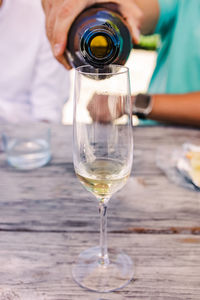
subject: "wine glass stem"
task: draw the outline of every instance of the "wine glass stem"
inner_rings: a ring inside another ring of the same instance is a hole
[[[109,264],[109,261],[107,247],[107,205],[102,201],[100,201],[99,204],[100,222],[100,256],[99,263],[103,266],[105,266]]]

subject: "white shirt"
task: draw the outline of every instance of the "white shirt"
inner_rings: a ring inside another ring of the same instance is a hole
[[[62,110],[64,102],[67,100],[69,93],[69,72],[60,64],[56,60],[53,56],[45,31],[45,20],[41,4],[41,0],[3,0],[3,4],[0,8],[0,123],[9,122],[13,123],[40,120],[47,120],[55,122],[60,122],[62,118]]]

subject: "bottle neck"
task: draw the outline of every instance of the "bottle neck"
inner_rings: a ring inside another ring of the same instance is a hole
[[[80,46],[81,52],[84,58],[87,62],[95,67],[99,67],[111,64],[115,60],[118,55],[120,51],[120,39],[117,33],[110,24],[106,24],[92,27],[84,32],[80,42]]]

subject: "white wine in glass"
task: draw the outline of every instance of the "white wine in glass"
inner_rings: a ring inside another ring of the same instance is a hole
[[[110,197],[117,191],[123,187],[130,174],[124,174],[123,168],[123,164],[119,161],[111,159],[95,159],[93,162],[84,164],[83,169],[77,170],[76,173],[77,176],[86,189],[94,194],[99,200]]]
[[[107,206],[111,196],[123,187],[126,183],[132,169],[133,151],[132,121],[129,72],[127,67],[111,65],[103,69],[96,69],[91,66],[81,66],[76,69],[74,107],[73,138],[73,157],[75,172],[83,186],[94,195],[98,202],[100,215],[100,245],[86,250],[80,254],[72,270],[74,278],[79,285],[93,291],[100,292],[111,292],[127,285],[133,277],[133,266],[132,261],[129,256],[117,249],[107,249]],[[126,113],[126,122],[121,126],[117,121],[118,117]],[[87,108],[89,109],[90,115],[86,116]]]

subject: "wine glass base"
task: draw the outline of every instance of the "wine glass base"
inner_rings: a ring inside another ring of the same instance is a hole
[[[109,264],[105,265],[100,264],[100,247],[94,247],[86,250],[80,254],[76,263],[72,268],[72,272],[74,279],[80,286],[89,290],[104,293],[111,292],[119,289],[127,285],[133,278],[133,265],[132,261],[129,256],[122,252],[118,252],[117,250],[113,249],[108,249],[109,259]]]

